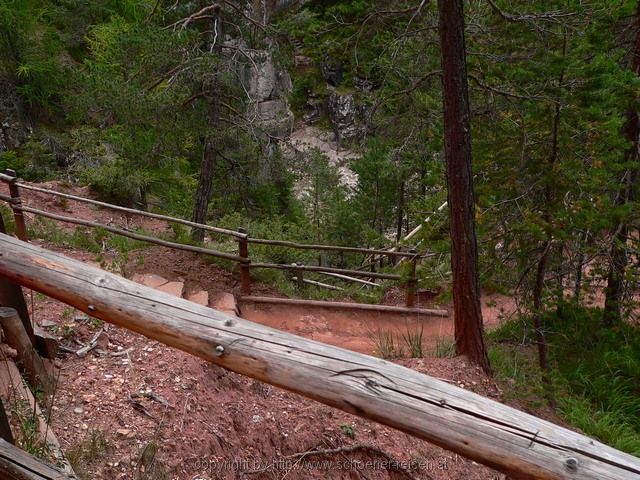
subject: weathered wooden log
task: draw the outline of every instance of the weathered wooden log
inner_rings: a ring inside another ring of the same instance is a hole
[[[0,397],[6,399],[21,398],[29,403],[29,410],[34,417],[38,429],[39,439],[42,444],[47,446],[47,450],[55,457],[56,464],[61,465],[64,471],[69,474],[74,475],[74,471],[64,455],[60,445],[53,431],[49,426],[46,419],[38,405],[33,395],[23,380],[14,362],[10,360],[6,359],[0,363]],[[4,479],[1,475],[0,479]]]
[[[402,277],[397,274],[379,273],[345,269],[329,267],[310,265],[282,264],[258,263],[252,263],[247,266],[253,269],[258,268],[303,271],[323,272],[336,273],[342,273],[357,276],[373,278],[389,279],[394,280],[398,280]]]
[[[23,241],[27,241],[27,235],[26,226],[23,214],[19,207],[22,205],[18,184],[17,186],[17,176],[15,171],[7,169],[6,174],[13,179],[8,182],[10,194],[12,201],[10,204],[14,214],[16,233],[17,237]]]
[[[227,229],[197,223],[173,217],[124,207],[94,200],[64,193],[16,181],[16,185],[22,188],[59,197],[93,205],[108,209],[130,214],[176,223],[182,224],[187,226],[200,228],[209,231],[245,239],[247,235]],[[10,183],[16,179],[6,174],[0,174],[0,181]]]
[[[0,307],[0,324],[5,335],[7,344],[17,351],[19,362],[26,372],[32,387],[38,389],[42,388],[45,392],[50,392],[53,386],[53,380],[50,376],[40,356],[31,342],[15,309],[8,307]]]
[[[406,307],[411,308],[414,306],[416,293],[417,281],[416,275],[417,261],[417,257],[414,257],[411,261],[409,276],[406,287],[406,296],[405,303]]]
[[[246,236],[243,238],[238,238],[238,246],[239,256],[246,259],[248,261],[245,263],[240,263],[240,270],[242,293],[245,295],[251,295],[251,286],[250,271],[248,266],[249,260],[247,237]],[[241,233],[246,235],[246,230],[240,229]]]
[[[29,336],[32,342],[35,342],[34,333],[23,292],[20,286],[3,278],[0,278],[0,306],[11,307],[16,309]],[[0,213],[0,233],[5,234],[7,233],[3,217]]]
[[[14,440],[11,429],[2,399],[0,397],[0,437],[6,441],[12,444],[14,443]]]
[[[33,327],[34,329],[35,347],[39,354],[43,357],[51,360],[55,359],[59,350],[59,342],[57,338],[44,330],[37,324]]]
[[[51,213],[41,210],[22,206],[16,208],[22,211],[59,221],[94,228],[100,228],[106,231],[133,239],[158,245],[180,250],[209,255],[218,258],[239,262],[247,262],[248,260],[239,256],[202,247],[198,247],[169,241],[160,239],[99,223]]]
[[[249,243],[277,246],[290,247],[288,248],[326,251],[333,251],[345,253],[352,253],[375,254],[402,257],[412,257],[416,254],[411,253],[379,249],[373,249],[361,247],[353,247],[337,246],[313,244],[304,244],[288,241],[280,240],[260,239],[248,237]]]
[[[346,411],[390,426],[436,444],[506,473],[513,479],[636,480],[640,474],[640,460],[577,433],[496,402],[392,363],[299,337],[219,312],[140,285],[90,266],[0,234],[0,275],[25,285],[75,307],[93,316],[193,354],[228,369],[284,388]]]
[[[0,306],[14,308],[20,317],[24,328],[33,344],[35,342],[35,337],[28,310],[22,289],[19,285],[4,278],[0,278]]]
[[[12,445],[3,439],[0,439],[0,479],[15,480],[71,480],[77,478],[43,462],[43,461]]]
[[[242,296],[239,300],[257,303],[266,303],[286,305],[311,306],[315,307],[341,309],[344,310],[361,310],[394,313],[401,313],[415,315],[445,317],[449,316],[447,310],[441,309],[409,308],[400,306],[354,303],[313,300],[285,298],[254,296]]]
[[[357,278],[344,275],[326,272],[316,272],[323,275],[341,279],[361,284],[374,287],[380,287],[380,284]]]
[[[299,277],[293,276],[292,280],[297,282],[298,286],[298,289],[300,289],[300,280],[305,284],[311,285],[331,290],[336,291],[343,291],[343,288],[328,284]]]

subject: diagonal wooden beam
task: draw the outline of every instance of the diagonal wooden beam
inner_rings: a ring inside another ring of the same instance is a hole
[[[396,364],[296,336],[207,308],[140,285],[83,263],[0,234],[0,275],[73,306],[93,316],[185,351],[228,369],[289,390],[351,413],[390,426],[504,472],[514,479],[636,480],[640,475],[640,460],[585,436]]]

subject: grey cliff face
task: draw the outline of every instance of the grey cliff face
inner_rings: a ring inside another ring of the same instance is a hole
[[[293,128],[294,117],[289,107],[287,99],[292,87],[291,78],[287,72],[278,68],[275,63],[270,52],[262,51],[251,54],[251,62],[243,65],[241,75],[244,87],[250,99],[248,110],[249,116],[267,135],[280,138],[286,138],[290,135]]]

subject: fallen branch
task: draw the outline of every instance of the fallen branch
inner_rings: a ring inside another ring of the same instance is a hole
[[[88,344],[76,351],[75,354],[79,357],[83,357],[97,346],[97,342],[101,334],[102,334],[104,330],[102,327],[93,337]]]

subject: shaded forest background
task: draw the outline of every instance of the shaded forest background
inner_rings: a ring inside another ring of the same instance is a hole
[[[451,292],[447,210],[438,208],[446,199],[439,34],[436,3],[425,1],[382,2],[377,0],[272,2],[167,2],[160,0],[5,0],[0,4],[1,168],[12,168],[27,180],[63,179],[91,186],[104,200],[236,228],[243,227],[256,236],[344,245],[377,247],[398,242],[418,224],[424,228],[407,246],[438,253],[419,268],[420,287]],[[632,1],[466,1],[466,51],[472,122],[472,144],[481,285],[484,290],[514,295],[523,314],[490,334],[490,359],[497,376],[509,379],[513,392],[530,410],[548,402],[573,424],[615,446],[640,456],[640,341],[637,304],[639,219],[638,198],[640,7]],[[290,133],[310,124],[332,133],[341,148],[355,153],[338,165],[318,150],[296,151],[288,147]],[[274,250],[270,260],[284,263],[293,260]],[[548,360],[537,362],[540,346],[548,347]],[[344,167],[353,173],[354,182],[345,181]]]

